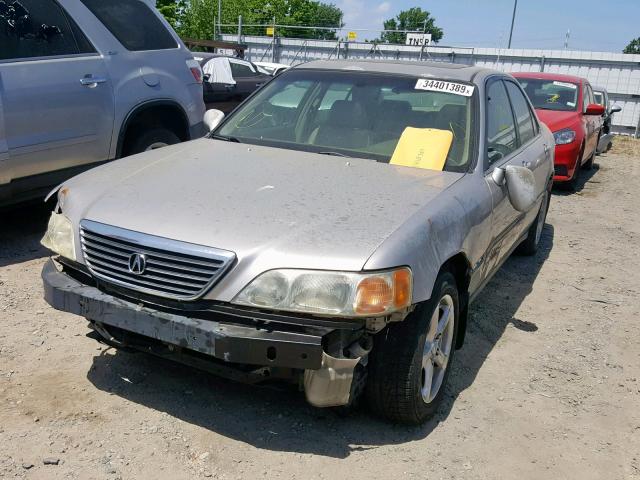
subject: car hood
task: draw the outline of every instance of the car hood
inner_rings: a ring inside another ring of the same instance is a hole
[[[579,121],[580,113],[575,111],[556,111],[541,109],[536,109],[539,120],[546,124],[549,129],[554,132],[571,127]]]
[[[463,175],[388,165],[370,160],[346,158],[205,139],[201,139],[119,160],[83,174],[66,183],[68,195],[64,210],[75,224],[85,219],[153,235],[233,251],[238,260],[234,271],[243,271],[246,282],[265,270],[284,267],[359,271],[379,245],[409,217]]]

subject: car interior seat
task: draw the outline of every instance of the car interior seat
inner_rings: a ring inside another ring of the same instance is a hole
[[[333,104],[330,110],[327,122],[316,128],[311,134],[308,142],[315,145],[321,145],[348,148],[356,148],[368,146],[370,142],[370,132],[367,128],[368,122],[367,116],[361,103],[353,101],[343,100],[337,100]]]

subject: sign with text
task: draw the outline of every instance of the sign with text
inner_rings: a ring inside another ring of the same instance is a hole
[[[267,27],[266,30],[266,35],[269,36],[274,36],[275,28],[273,27]]]
[[[357,36],[356,32],[351,31],[349,32],[348,33],[348,41],[353,42],[351,41],[356,41],[357,37]]]
[[[408,33],[406,39],[406,45],[411,46],[425,47],[430,45],[432,40],[432,35],[424,33]]]

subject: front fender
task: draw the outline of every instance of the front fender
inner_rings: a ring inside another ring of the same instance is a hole
[[[461,204],[450,191],[445,191],[430,204],[424,207],[411,217],[387,238],[368,259],[364,267],[365,270],[376,270],[399,266],[409,266],[413,274],[413,292],[412,303],[416,304],[428,300],[431,296],[434,285],[440,269],[445,262],[463,250],[464,241],[471,228],[464,209]]]

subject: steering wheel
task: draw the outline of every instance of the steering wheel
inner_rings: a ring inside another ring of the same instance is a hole
[[[498,161],[510,154],[512,150],[508,146],[500,144],[494,144],[488,147],[488,152],[491,163]],[[498,154],[500,158],[491,159],[492,155]]]
[[[251,128],[255,127],[265,120],[269,122],[270,126],[277,126],[277,120],[273,112],[268,112],[264,103],[258,107],[251,113],[242,119],[237,125],[238,128]]]

